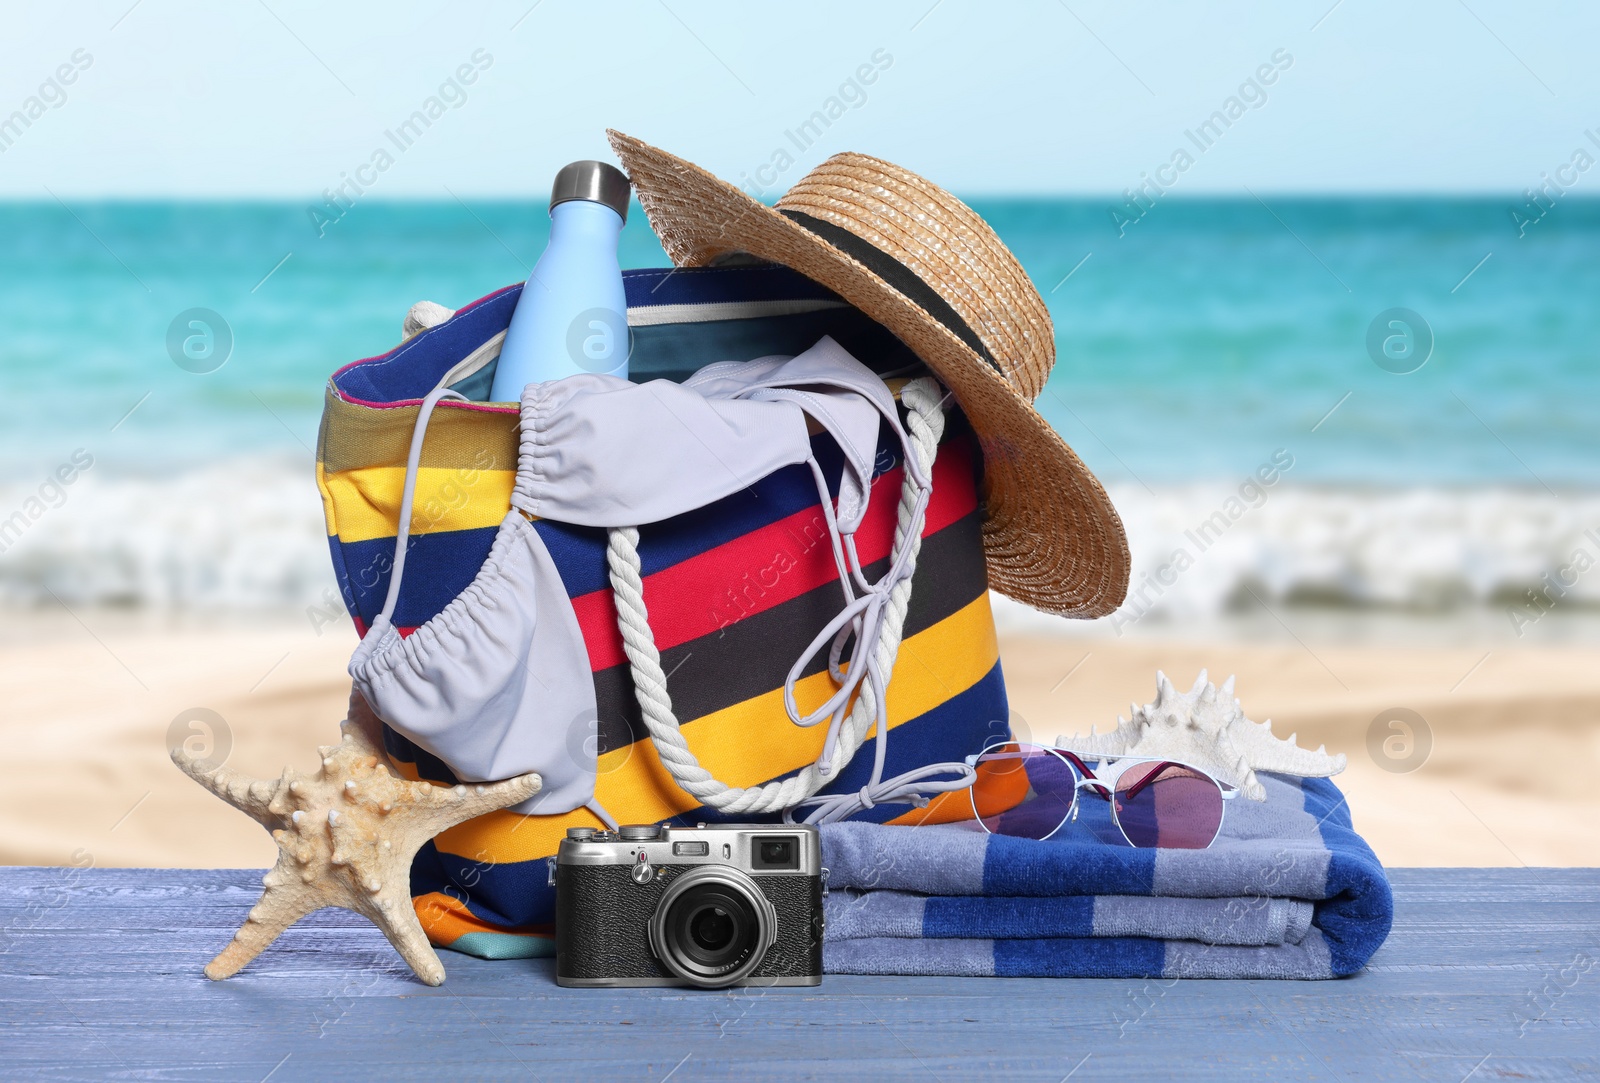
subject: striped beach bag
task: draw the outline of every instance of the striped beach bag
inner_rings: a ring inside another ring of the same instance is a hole
[[[429,621],[465,590],[483,565],[512,501],[520,415],[515,404],[486,402],[499,345],[521,291],[517,284],[480,299],[387,353],[340,368],[327,387],[316,462],[333,563],[343,599],[363,637],[384,607],[390,584],[408,454],[423,398],[447,384],[463,401],[442,400],[430,416],[417,470],[404,572],[390,619],[402,637]],[[792,775],[822,755],[825,726],[795,726],[783,698],[791,668],[841,611],[840,574],[812,470],[793,464],[703,508],[637,529],[635,561],[653,643],[682,738],[705,771],[731,787],[754,787]],[[947,400],[896,659],[884,695],[890,735],[882,774],[889,776],[967,757],[1010,729],[988,592],[982,536],[981,455],[959,408]],[[684,380],[708,363],[800,354],[828,335],[898,393],[922,366],[898,339],[824,288],[785,267],[758,266],[625,272],[633,381]],[[419,852],[412,870],[412,894],[424,927],[434,944],[493,958],[525,957],[553,951],[554,893],[547,864],[568,827],[603,825],[589,806],[556,815],[494,812],[446,831]],[[750,821],[776,817],[721,813],[690,794],[664,765],[646,725],[621,631],[604,529],[538,519],[532,523],[559,573],[587,653],[599,721],[578,739],[594,742],[594,803],[621,823]],[[894,543],[903,445],[882,424],[868,510],[854,538],[862,568],[882,575]],[[386,750],[405,776],[454,785],[453,767],[385,725]],[[965,794],[939,796],[926,808],[882,802],[855,817],[880,822],[922,822],[968,816]],[[791,686],[800,711],[812,711],[837,691],[825,649],[812,658]],[[854,795],[872,778],[874,749],[866,747],[828,781],[821,794]],[[811,436],[814,457],[838,479],[840,452],[820,430]]]

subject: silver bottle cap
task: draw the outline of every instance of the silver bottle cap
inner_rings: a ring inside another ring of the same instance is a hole
[[[606,163],[590,160],[569,163],[558,172],[553,183],[550,207],[569,200],[584,200],[599,203],[612,209],[625,221],[630,197],[630,183],[626,175],[616,168]]]

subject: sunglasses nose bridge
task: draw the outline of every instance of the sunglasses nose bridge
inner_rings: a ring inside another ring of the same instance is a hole
[[[1105,781],[1095,777],[1091,777],[1077,780],[1074,787],[1074,792],[1086,788],[1097,796],[1109,800],[1112,794],[1112,789]]]

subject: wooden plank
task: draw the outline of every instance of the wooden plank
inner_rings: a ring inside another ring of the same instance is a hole
[[[245,870],[86,870],[4,868],[0,874],[0,1074],[9,1079],[136,1078],[178,1080],[514,1078],[604,1080],[897,1079],[1098,1080],[1325,1080],[1600,1079],[1600,870],[1393,870],[1398,913],[1394,933],[1365,973],[1335,983],[831,977],[817,990],[564,990],[553,985],[549,961],[487,962],[444,952],[450,979],[438,990],[417,983],[375,929],[350,913],[326,910],[301,923],[234,980],[211,984],[199,969],[227,940],[257,895],[260,872]]]

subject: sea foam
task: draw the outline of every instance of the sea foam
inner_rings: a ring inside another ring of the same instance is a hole
[[[108,475],[101,466],[79,476],[57,507],[48,504],[17,533],[15,524],[0,557],[0,603],[13,606],[65,604],[118,606],[163,611],[218,611],[298,608],[319,601],[334,583],[319,496],[310,469],[273,460],[240,460],[162,480]],[[0,527],[19,510],[24,516],[38,488],[23,484],[0,485]]]
[[[1252,504],[1241,501],[1229,489],[1196,485],[1147,491],[1137,486],[1116,486],[1111,494],[1124,519],[1133,556],[1133,577],[1124,615],[1164,613],[1177,617],[1211,615],[1246,601],[1252,592],[1262,600],[1430,610],[1465,604],[1515,603],[1548,586],[1547,575],[1557,577],[1565,602],[1600,604],[1600,570],[1588,575],[1573,565],[1600,564],[1600,494],[1566,494],[1513,488],[1368,490],[1279,485]]]
[[[1227,485],[1113,486],[1109,490],[1127,529],[1134,564],[1129,597],[1109,623],[1209,618],[1260,601],[1433,611],[1473,605],[1524,606],[1533,590],[1567,608],[1600,607],[1600,493],[1563,493],[1514,488],[1373,490],[1294,486],[1285,480],[1251,505]],[[113,476],[97,466],[75,480],[59,507],[47,506],[0,550],[0,605],[110,605],[165,611],[294,609],[327,605],[334,584],[320,500],[308,466],[273,460],[240,460],[163,480]],[[0,522],[25,506],[36,486],[0,484]]]

